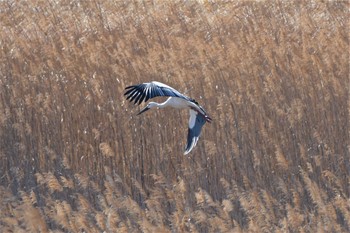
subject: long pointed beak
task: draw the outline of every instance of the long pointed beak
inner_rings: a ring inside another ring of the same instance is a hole
[[[147,105],[146,107],[141,110],[137,115],[139,115],[145,112],[150,109]]]

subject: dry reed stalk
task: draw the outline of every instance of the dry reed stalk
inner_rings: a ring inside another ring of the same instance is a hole
[[[91,207],[89,202],[83,195],[79,194],[78,195],[77,199],[79,204],[79,208],[78,208],[80,212],[85,213],[89,213],[91,211]]]
[[[106,216],[106,229],[111,231],[116,230],[118,226],[121,221],[119,216],[117,212],[116,212],[114,208],[108,208],[104,210],[106,212],[104,213]]]
[[[51,173],[50,172],[45,174],[44,175],[45,179],[45,183],[49,189],[51,193],[56,192],[54,191],[62,192],[63,190],[63,188],[56,177]]]
[[[31,203],[25,203],[19,208],[22,212],[20,219],[23,221],[26,229],[27,230],[31,232],[49,232],[44,218],[40,212],[41,211],[37,208],[33,207]]]
[[[74,184],[73,180],[67,179],[66,177],[62,176],[61,175],[60,179],[63,185],[63,187],[72,189],[74,188]]]
[[[93,227],[91,219],[83,212],[75,212],[73,216],[70,217],[72,217],[71,224],[72,225],[72,229],[78,231],[90,231],[92,232],[96,230]]]
[[[77,173],[75,174],[74,175],[75,179],[76,179],[79,186],[81,186],[81,187],[86,189],[88,187],[89,183],[89,177],[85,177],[78,173]]]
[[[326,209],[325,204],[322,197],[325,194],[319,188],[308,176],[306,172],[301,169],[300,172],[302,177],[304,181],[309,195],[313,203],[318,209],[318,211],[322,214],[326,214]]]
[[[350,225],[350,213],[349,208],[350,210],[350,205],[349,200],[338,195],[339,196],[335,196],[334,200],[331,202],[333,202],[336,209],[337,210],[341,212],[343,216],[344,220],[349,227]]]
[[[63,205],[57,201],[58,202],[54,203],[53,209],[54,213],[51,217],[53,221],[54,221],[62,227],[67,230],[73,229],[69,219],[72,215],[71,213],[67,213]]]
[[[286,208],[287,214],[287,222],[291,229],[300,229],[302,226],[303,221],[305,221],[304,216],[299,212],[297,208],[293,208],[289,205],[287,205],[287,210]]]
[[[277,165],[281,167],[282,170],[288,170],[288,161],[282,151],[281,148],[276,145],[275,156],[276,156],[277,164]]]
[[[229,200],[224,200],[222,201],[223,209],[227,214],[233,210],[233,206],[231,201]]]
[[[101,143],[99,146],[100,150],[101,150],[103,155],[107,157],[112,157],[114,154],[112,148],[106,143]]]
[[[96,212],[95,219],[96,223],[98,228],[104,231],[106,230],[106,216],[102,213],[98,212],[97,214]]]

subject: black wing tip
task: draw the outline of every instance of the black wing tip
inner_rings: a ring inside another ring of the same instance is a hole
[[[184,155],[186,155],[190,153],[192,151],[193,147],[191,148],[192,147],[187,145],[184,152]]]
[[[139,84],[137,84],[128,86],[124,89],[127,90],[131,91],[129,89],[133,90],[134,89],[139,88],[143,83]]]
[[[126,92],[125,90],[124,96],[128,97],[126,99],[130,101],[132,104],[132,102],[136,105],[140,105],[145,98],[146,96],[143,92],[142,88],[142,84],[138,84],[136,85],[132,85],[125,88]]]
[[[132,86],[128,86],[124,89],[126,90],[137,87],[139,85],[130,85]]]
[[[186,155],[190,153],[196,145],[199,138],[200,131],[198,135],[195,135],[195,132],[190,128],[188,128],[187,141],[186,147],[185,148],[184,155]]]
[[[190,140],[186,146],[184,153],[184,155],[186,155],[190,153],[196,145],[198,140],[198,137],[193,137],[192,139],[191,137],[191,142]]]
[[[129,86],[124,89],[125,91],[124,95],[126,95],[124,96],[131,94],[129,93],[133,92],[133,89],[134,91],[136,86],[134,85],[131,86]]]

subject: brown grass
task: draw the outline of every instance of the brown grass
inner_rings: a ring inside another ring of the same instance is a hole
[[[208,1],[0,1],[0,227],[3,232],[187,232],[350,232],[349,98],[349,3],[345,1],[302,2],[280,1],[234,2]],[[169,109],[135,116],[138,108],[127,102],[123,96],[124,88],[128,85],[157,79],[168,84],[198,100],[213,118],[214,122],[205,126],[197,146],[188,157],[182,155],[187,127],[187,113]]]

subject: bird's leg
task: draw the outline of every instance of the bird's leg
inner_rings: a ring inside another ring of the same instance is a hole
[[[186,94],[192,89],[194,88],[192,87],[190,88],[185,90],[184,93],[185,94]]]

